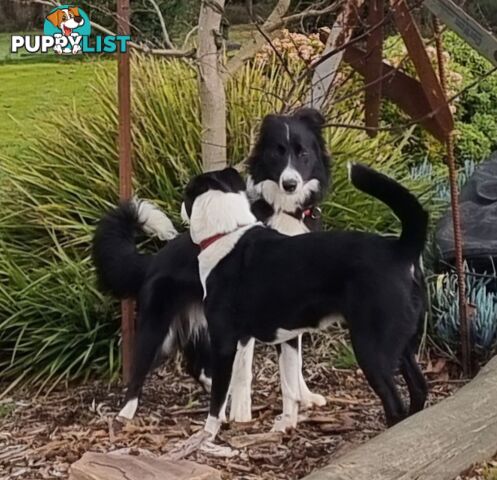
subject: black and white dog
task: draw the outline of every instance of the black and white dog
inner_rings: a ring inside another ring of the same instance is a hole
[[[301,366],[296,343],[297,336],[305,331],[324,327],[332,323],[346,320],[357,360],[372,388],[381,399],[388,425],[392,425],[405,418],[407,412],[395,384],[394,375],[399,367],[408,387],[410,398],[410,415],[424,408],[428,387],[414,355],[418,327],[425,310],[424,288],[417,268],[427,235],[428,215],[414,196],[395,181],[365,166],[351,165],[350,178],[356,188],[380,200],[392,209],[402,223],[402,233],[397,239],[368,233],[347,231],[320,232],[290,237],[282,235],[258,222],[251,209],[241,176],[233,169],[207,173],[194,178],[186,188],[183,211],[189,224],[192,241],[200,246],[199,269],[204,295],[204,307],[212,348],[212,381],[210,411],[204,430],[212,438],[216,436],[222,422],[238,343],[253,337],[265,343],[280,345],[279,367],[283,398],[283,422],[288,427],[296,427],[300,394],[299,370]],[[154,301],[152,297],[141,308],[153,308]]]
[[[94,240],[94,259],[101,286],[118,298],[133,297],[138,299],[138,330],[133,374],[126,393],[126,403],[118,416],[129,419],[133,417],[138,406],[138,400],[146,375],[160,356],[168,356],[178,348],[185,354],[188,371],[208,389],[210,388],[211,360],[210,344],[203,312],[203,293],[198,271],[197,257],[199,249],[191,240],[189,233],[178,235],[167,217],[149,202],[125,202],[102,218],[98,226]],[[329,157],[321,132],[325,120],[316,110],[302,109],[290,116],[268,115],[263,120],[257,142],[247,163],[249,190],[254,217],[287,235],[296,235],[319,229],[320,225],[318,204],[323,197],[329,183]],[[242,422],[251,421],[251,386],[254,339],[242,339],[238,348],[231,392],[232,400],[229,419]],[[134,235],[138,228],[169,242],[155,255],[144,255],[137,252]],[[303,407],[326,404],[324,397],[309,391],[299,368],[299,401]],[[273,429],[280,430],[286,428],[286,423],[278,419]],[[299,358],[301,363],[301,345],[299,336]]]

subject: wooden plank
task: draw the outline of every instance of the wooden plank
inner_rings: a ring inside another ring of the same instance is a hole
[[[361,446],[338,458],[325,468],[306,477],[305,480],[452,480],[462,472],[474,464],[489,459],[495,454],[497,434],[497,410],[495,406],[497,395],[497,357],[494,357],[473,381],[462,388],[453,396],[403,421]]]
[[[118,139],[119,151],[119,194],[121,200],[131,198],[132,192],[131,124],[131,103],[130,80],[130,60],[128,52],[118,52],[118,107],[119,129]],[[126,299],[121,302],[122,357],[123,361],[123,379],[126,384],[131,375],[135,329],[134,302],[130,299]],[[124,35],[130,35],[129,12],[129,0],[118,0],[117,7],[118,33]]]
[[[365,78],[365,122],[366,126],[373,129],[379,127],[379,119],[381,103],[381,94],[382,84],[381,80],[383,69],[383,50],[384,30],[383,25],[379,26],[382,22],[384,18],[384,0],[371,0],[369,4],[368,25],[369,29],[373,28],[367,39],[367,52],[368,62],[366,63]],[[373,130],[368,130],[368,134],[372,137],[376,136],[377,131]]]
[[[86,452],[82,458],[71,466],[69,480],[221,480],[221,473],[211,467],[184,460],[175,462],[148,456],[117,455]]]
[[[425,0],[424,5],[436,16],[444,23],[455,32],[473,48],[490,61],[493,65],[497,67],[497,39],[491,32],[487,30],[451,0]]]
[[[393,0],[392,4],[394,19],[397,27],[406,45],[409,56],[413,63],[418,74],[419,78],[427,99],[434,114],[434,118],[445,133],[445,142],[454,127],[453,117],[438,78],[428,56],[420,33],[408,7],[404,0]]]
[[[425,129],[437,139],[442,142],[446,140],[446,133],[435,119],[430,116],[432,110],[421,84],[415,79],[394,68],[387,63],[383,62],[382,70],[383,74],[382,89],[382,95],[396,104],[415,121],[422,118],[419,122]],[[344,60],[348,63],[359,73],[364,77],[366,73],[367,56],[365,51],[351,45],[347,50],[345,54]]]

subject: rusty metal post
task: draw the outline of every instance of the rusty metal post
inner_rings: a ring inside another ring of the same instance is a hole
[[[381,24],[384,18],[384,0],[371,0],[369,5],[368,24],[368,28],[372,28],[377,25],[381,25],[369,34],[367,42],[367,53],[368,61],[366,62],[365,81],[366,85],[365,92],[365,124],[369,128],[368,135],[372,137],[377,136],[377,129],[379,125],[379,117],[381,105],[382,85],[381,79],[383,74],[383,51],[384,29]]]
[[[463,247],[459,203],[458,180],[457,167],[454,152],[454,132],[451,131],[446,143],[447,153],[447,164],[449,172],[451,203],[454,237],[455,257],[458,285],[458,291],[461,349],[461,358],[464,376],[468,377],[471,376],[472,368],[472,353],[467,299],[463,258]],[[434,27],[440,81],[445,94],[447,96],[447,82],[445,64],[443,56],[443,48],[441,36],[441,29],[439,21],[435,16],[433,21]]]
[[[128,199],[132,196],[132,171],[131,148],[131,107],[130,84],[130,65],[129,52],[118,52],[118,107],[119,129],[118,141],[119,145],[119,194],[121,200]],[[122,300],[121,308],[123,379],[126,384],[129,380],[131,373],[135,332],[134,303],[131,299]],[[129,0],[117,0],[118,35],[130,35],[129,8]]]

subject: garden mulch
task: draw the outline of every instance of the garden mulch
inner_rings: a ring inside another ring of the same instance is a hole
[[[122,401],[122,389],[97,382],[55,391],[46,396],[33,397],[32,392],[19,391],[0,402],[0,480],[15,479],[28,480],[67,478],[69,466],[87,451],[106,452],[125,449],[128,453],[164,455],[180,442],[202,427],[206,417],[208,397],[176,364],[170,364],[157,372],[146,382],[141,405],[134,421],[122,425],[114,420]],[[254,420],[249,424],[230,425],[221,431],[217,443],[237,448],[236,456],[218,457],[199,452],[190,455],[189,459],[208,464],[222,472],[224,479],[297,479],[326,464],[334,457],[380,433],[385,428],[380,403],[370,390],[360,369],[337,369],[332,367],[329,355],[314,352],[305,356],[305,377],[311,389],[328,397],[327,406],[308,413],[295,431],[282,437],[248,437],[257,441],[254,445],[239,447],[240,435],[270,432],[274,417],[280,412],[281,401],[274,349],[258,345],[253,386],[254,396],[253,402]],[[423,366],[430,381],[430,403],[435,403],[450,395],[461,384],[456,380],[450,380],[444,360],[432,360]]]

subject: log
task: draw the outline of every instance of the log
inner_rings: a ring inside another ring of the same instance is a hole
[[[497,450],[497,357],[494,357],[473,381],[462,388],[453,396],[407,419],[359,447],[339,457],[326,467],[307,476],[306,480],[453,480],[456,476],[476,463],[486,460],[493,456]]]
[[[147,456],[117,455],[86,452],[82,458],[71,466],[69,480],[195,480],[221,480],[221,474],[216,470],[208,466],[185,460],[177,461],[171,461]]]

